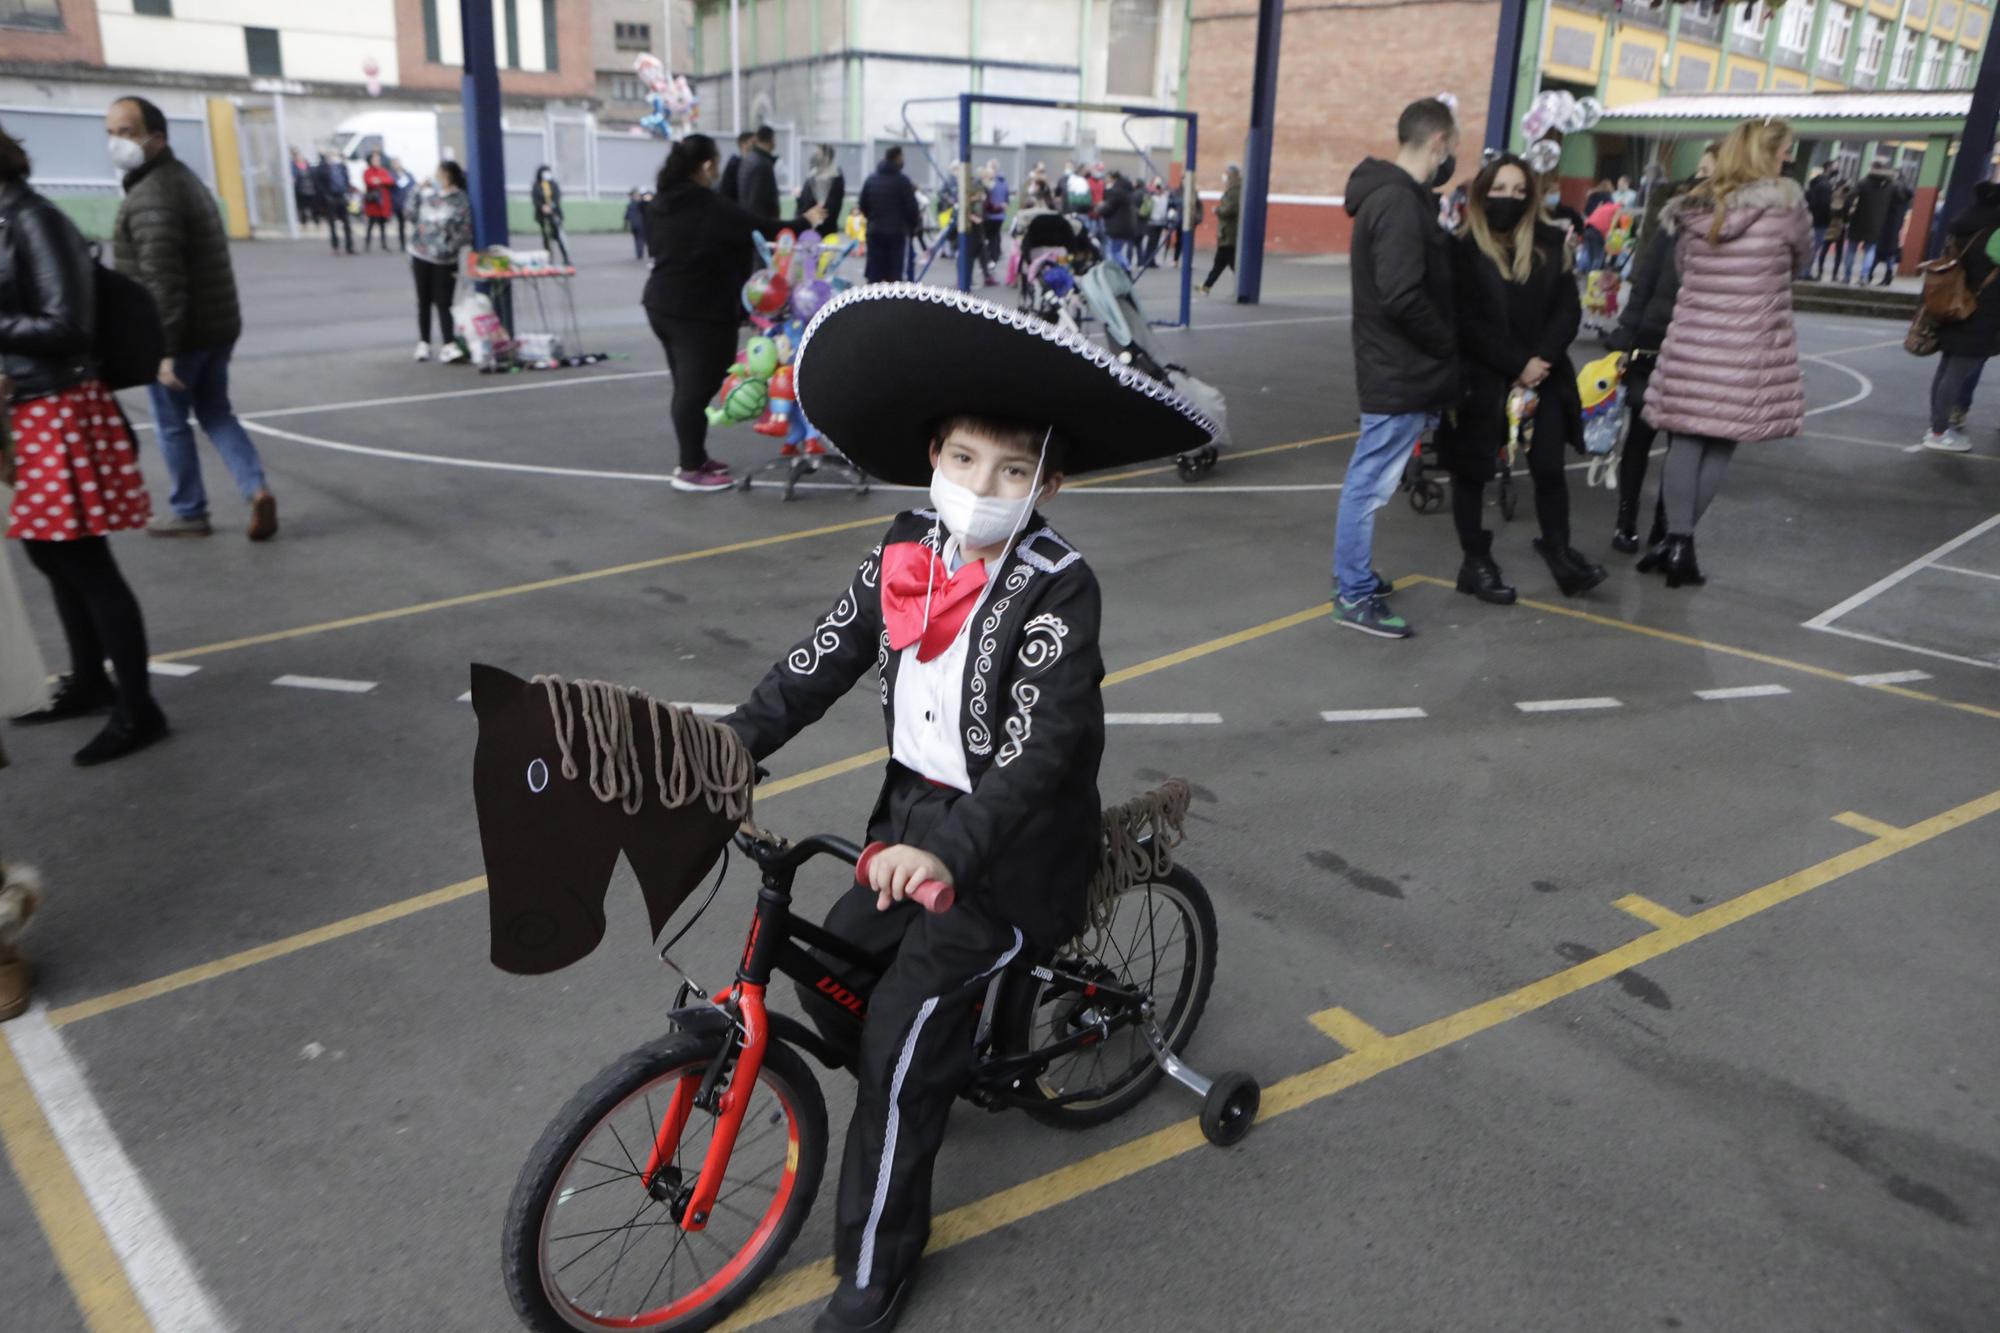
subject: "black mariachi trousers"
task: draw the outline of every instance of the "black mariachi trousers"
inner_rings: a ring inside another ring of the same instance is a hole
[[[863,1288],[894,1286],[919,1260],[930,1235],[932,1173],[951,1107],[972,1072],[975,1005],[994,975],[1023,949],[1023,936],[963,899],[947,913],[933,915],[910,901],[877,912],[874,892],[856,886],[836,902],[825,923],[831,932],[873,953],[895,952],[894,961],[873,988],[861,1034],[856,1110],[850,1123],[838,1187],[834,1258],[837,1272]],[[868,832],[871,841],[911,843],[941,822],[961,792],[935,786],[904,767],[892,764]],[[827,1023],[828,1000],[800,986],[801,1000],[822,1027],[836,1032],[846,1017]]]

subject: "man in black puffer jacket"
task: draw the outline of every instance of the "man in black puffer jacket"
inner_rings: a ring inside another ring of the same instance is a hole
[[[1361,427],[1341,496],[1334,557],[1336,622],[1380,637],[1407,638],[1411,627],[1383,601],[1389,590],[1371,566],[1374,515],[1393,493],[1412,447],[1458,393],[1458,336],[1452,313],[1452,278],[1448,237],[1439,224],[1435,189],[1450,182],[1458,131],[1450,108],[1434,98],[1410,103],[1398,120],[1399,147],[1395,160],[1365,159],[1352,173],[1345,192],[1345,209],[1354,220],[1350,269],[1353,298],[1352,326]]]
[[[145,285],[158,307],[166,352],[150,394],[163,457],[172,480],[171,514],[155,517],[147,531],[156,536],[208,536],[212,531],[190,415],[199,420],[253,512],[247,533],[252,541],[268,540],[277,530],[276,503],[265,481],[260,457],[233,410],[228,393],[228,365],[242,325],[225,230],[215,201],[199,177],[172,154],[164,113],[147,99],[132,97],[113,102],[105,118],[114,162],[124,173],[124,196],[113,228],[117,269]]]

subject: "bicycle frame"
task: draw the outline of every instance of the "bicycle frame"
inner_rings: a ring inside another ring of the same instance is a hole
[[[761,867],[763,879],[734,982],[694,1012],[712,1013],[723,1032],[723,1049],[699,1076],[687,1074],[678,1080],[639,1178],[648,1190],[678,1149],[690,1117],[697,1108],[715,1113],[716,1121],[697,1181],[674,1205],[682,1231],[700,1231],[707,1225],[771,1040],[773,1022],[766,1006],[767,989],[774,972],[819,992],[860,1020],[865,1019],[868,995],[850,990],[805,945],[879,978],[893,958],[869,953],[792,912],[792,884],[799,866],[820,855],[831,855],[854,865],[863,849],[848,840],[822,834],[791,844],[741,835],[737,844]],[[1152,1030],[1147,1041],[1158,1049],[1152,997],[1143,992],[1037,965],[1023,970],[1061,994],[1074,994],[1103,1010],[1095,1024],[1028,1052],[982,1060],[975,1074],[973,1101],[989,1108],[1011,1105],[1057,1105],[1089,1097],[1090,1091],[1057,1098],[1017,1092],[1020,1082],[1036,1077],[1054,1058],[1093,1045],[1127,1022]]]

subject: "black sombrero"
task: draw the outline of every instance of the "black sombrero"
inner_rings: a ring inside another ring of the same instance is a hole
[[[794,370],[797,399],[811,425],[863,470],[887,482],[924,487],[932,476],[928,453],[937,421],[958,414],[998,416],[1053,427],[1067,445],[1065,472],[1073,475],[1191,451],[1210,443],[1221,434],[1216,422],[1186,397],[1089,341],[1033,316],[947,288],[898,281],[851,289],[820,308],[801,339]]]

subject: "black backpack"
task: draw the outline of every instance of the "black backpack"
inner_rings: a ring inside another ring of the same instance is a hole
[[[156,303],[141,282],[94,261],[96,331],[94,354],[108,388],[118,390],[151,384],[156,380],[164,354],[164,337]]]

